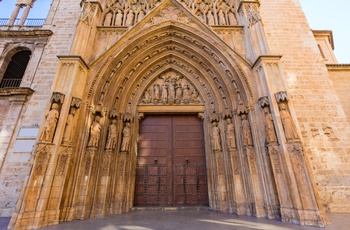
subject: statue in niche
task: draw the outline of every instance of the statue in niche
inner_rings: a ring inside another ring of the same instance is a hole
[[[196,104],[200,102],[199,97],[198,91],[195,89],[194,88],[191,94],[192,103],[196,103]]]
[[[133,25],[134,17],[134,12],[131,10],[129,10],[129,12],[126,17],[125,27],[126,26],[131,26]]]
[[[118,10],[116,16],[115,21],[115,25],[118,26],[122,26],[123,16],[122,12],[120,11],[122,10]]]
[[[230,25],[232,26],[233,25],[237,25],[238,24],[234,13],[230,10],[228,13],[228,17]]]
[[[225,16],[222,9],[220,9],[218,14],[219,24],[220,25],[226,25],[226,21]]]
[[[205,23],[205,18],[202,12],[199,10],[198,12],[197,10],[197,15],[200,21],[204,23]]]
[[[235,136],[234,126],[230,118],[228,118],[227,121],[228,125],[227,123],[227,140],[228,148],[229,150],[236,149]]]
[[[144,18],[145,14],[143,10],[141,10],[138,15],[137,22],[139,22]]]
[[[277,139],[274,126],[272,114],[270,112],[268,107],[266,107],[264,108],[265,118],[265,128],[267,143],[270,143],[277,142]]]
[[[183,100],[184,104],[189,104],[190,100],[190,96],[189,89],[190,89],[188,85],[186,83],[183,88]]]
[[[208,25],[214,25],[215,24],[213,15],[210,9],[207,14],[207,17]]]
[[[53,137],[57,123],[59,115],[58,108],[59,107],[57,103],[53,103],[51,107],[51,110],[45,116],[46,119],[44,124],[44,128],[42,132],[40,137],[40,141],[43,141],[52,142]]]
[[[168,87],[165,81],[162,86],[161,95],[161,100],[163,104],[166,104],[168,99],[168,91],[167,89]]]
[[[176,79],[174,78],[169,82],[168,83],[168,100],[169,104],[173,104],[175,100],[175,86],[176,82],[175,84]]]
[[[218,124],[217,122],[213,122],[212,133],[212,140],[213,148],[214,152],[216,150],[220,151],[221,149],[220,132],[219,127],[218,129]]]
[[[62,143],[63,144],[71,144],[72,140],[72,135],[75,128],[75,123],[74,116],[75,118],[76,109],[73,107],[72,107],[68,116],[67,119],[63,136]]]
[[[298,139],[298,135],[296,131],[295,127],[289,112],[287,110],[287,106],[284,104],[280,104],[280,113],[285,134],[286,139],[289,140]]]
[[[98,146],[98,142],[100,138],[101,129],[100,122],[100,116],[96,115],[95,118],[90,127],[90,137],[88,143],[88,147],[96,147]]]
[[[158,84],[154,84],[153,87],[153,102],[156,104],[158,104],[160,99],[160,85]]]
[[[176,96],[175,102],[176,104],[180,104],[182,99],[182,87],[180,83],[178,83],[178,85],[177,83],[175,87],[176,89],[176,94],[175,98]]]
[[[128,151],[130,145],[131,137],[131,133],[130,124],[128,121],[125,125],[125,127],[123,129],[123,136],[121,148],[121,151]]]
[[[242,119],[243,139],[243,146],[245,147],[249,146],[253,146],[252,138],[251,133],[249,122],[247,119],[247,115],[246,114],[242,114],[241,119]]]
[[[152,100],[150,91],[151,90],[147,89],[144,94],[144,98],[143,98],[142,102],[147,104],[151,103],[151,98]]]
[[[108,135],[107,139],[106,148],[108,150],[114,150],[115,148],[117,136],[117,132],[116,119],[112,119],[111,123],[108,128]]]
[[[111,26],[112,22],[113,13],[112,12],[108,12],[105,17],[105,19],[103,25],[104,26]]]

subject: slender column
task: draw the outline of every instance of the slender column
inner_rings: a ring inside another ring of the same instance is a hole
[[[8,25],[13,25],[16,19],[16,16],[17,18],[19,12],[21,8],[21,5],[20,4],[16,4],[16,6],[8,22]]]
[[[31,7],[30,5],[26,5],[26,7],[24,11],[18,24],[19,26],[23,26],[27,18]]]

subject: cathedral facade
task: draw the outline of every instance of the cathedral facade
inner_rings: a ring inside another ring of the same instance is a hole
[[[47,18],[41,22],[26,18],[36,0],[18,0],[11,17],[5,22],[0,22],[0,168],[0,216],[12,216],[9,229],[34,229],[67,221],[125,213],[136,207],[160,207],[207,206],[216,211],[280,220],[290,223],[322,227],[328,223],[326,212],[339,213],[349,212],[350,180],[350,141],[348,93],[350,65],[337,63],[333,53],[334,45],[331,31],[314,31],[310,29],[299,2],[294,0],[215,0],[97,0],[91,1],[53,0]],[[16,18],[22,7],[23,13],[20,19]]]

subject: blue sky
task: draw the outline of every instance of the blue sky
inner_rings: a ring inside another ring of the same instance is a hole
[[[335,43],[335,48],[334,52],[339,63],[350,63],[350,0],[299,0],[303,8],[311,28],[315,30],[332,30]],[[29,18],[45,18],[50,6],[51,0],[37,0],[29,15]],[[16,0],[0,0],[0,18],[9,18],[14,8]]]

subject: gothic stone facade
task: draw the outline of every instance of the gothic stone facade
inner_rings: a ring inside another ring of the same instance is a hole
[[[0,216],[12,216],[10,229],[33,229],[66,221],[127,212],[133,209],[140,126],[143,119],[151,114],[196,114],[202,121],[203,129],[209,205],[213,210],[269,218],[302,225],[323,226],[328,223],[325,212],[349,212],[350,181],[349,122],[348,94],[345,87],[348,83],[349,65],[337,65],[332,50],[332,36],[330,31],[311,31],[298,1],[292,0],[266,0],[244,1],[240,0],[206,1],[163,0],[159,1],[89,0],[53,0],[49,13],[43,26],[33,27],[14,25],[12,16],[8,25],[0,26],[0,79],[4,73],[11,58],[17,51],[28,50],[32,53],[20,87],[0,89],[1,116],[0,153]],[[18,5],[29,9],[33,1],[19,1]]]

